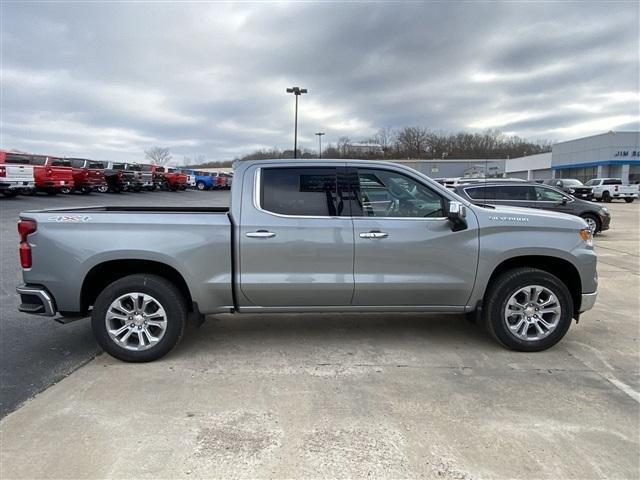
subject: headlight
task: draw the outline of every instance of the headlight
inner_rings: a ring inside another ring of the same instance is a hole
[[[593,237],[592,232],[588,229],[582,229],[578,232],[582,240],[589,246],[593,246]]]

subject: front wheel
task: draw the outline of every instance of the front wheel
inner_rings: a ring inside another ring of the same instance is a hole
[[[626,203],[633,203],[635,199],[634,197],[629,197],[631,198],[626,198],[624,199]]]
[[[592,235],[594,235],[599,232],[601,228],[599,220],[595,215],[586,213],[588,214],[586,214],[581,215],[581,216],[586,222],[590,231]]]
[[[517,268],[506,272],[492,282],[485,297],[484,322],[487,329],[500,343],[513,350],[530,352],[548,349],[560,341],[568,331],[573,314],[573,302],[568,288],[556,276],[541,270],[530,268]]]
[[[128,362],[147,362],[161,358],[177,345],[183,334],[187,316],[187,309],[184,297],[174,284],[159,276],[144,274],[137,274],[125,277],[110,284],[98,297],[92,311],[92,328],[96,340],[105,351],[117,359]]]

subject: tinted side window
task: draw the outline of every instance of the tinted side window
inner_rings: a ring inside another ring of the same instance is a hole
[[[53,159],[51,163],[52,166],[59,166],[70,167],[71,165],[70,161],[66,160],[57,159]]]
[[[535,200],[535,194],[532,186],[501,185],[492,187],[495,193],[495,200],[502,200],[528,201]]]
[[[42,156],[31,156],[29,159],[29,160],[32,165],[45,165],[46,161],[46,157]]]
[[[536,200],[540,201],[561,202],[564,197],[561,193],[549,188],[539,187],[535,187],[536,195]]]
[[[6,154],[6,158],[5,163],[29,165],[28,164],[30,163],[28,157],[24,156],[10,154]]]
[[[605,185],[621,185],[622,183],[622,181],[617,179],[607,179],[602,183]]]
[[[105,167],[103,163],[101,162],[89,162],[88,164],[88,168],[95,169],[104,169]]]
[[[442,197],[423,184],[403,174],[392,171],[373,169],[369,170],[358,169],[358,182],[359,192],[357,196],[357,200],[361,207],[363,216],[380,217],[444,217],[444,202]]]
[[[486,187],[474,187],[466,188],[465,192],[471,199],[475,200],[486,201],[491,200],[495,200],[495,192],[494,188],[490,187]]]
[[[341,214],[344,206],[343,202],[338,200],[336,168],[305,168],[270,168],[262,169],[261,174],[262,178],[261,182],[260,203],[262,208],[270,212],[287,215],[310,216],[337,216]]]
[[[74,160],[70,160],[71,166],[75,168],[83,168],[84,166],[85,161],[83,160],[76,159]]]

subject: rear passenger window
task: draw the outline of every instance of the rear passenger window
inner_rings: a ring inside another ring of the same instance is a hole
[[[619,179],[607,179],[602,183],[605,185],[621,185],[622,183],[623,182]]]
[[[335,168],[270,168],[262,169],[260,200],[261,208],[270,212],[287,215],[306,216],[339,216],[342,212],[344,202],[338,201],[337,188],[337,176]]]
[[[495,192],[493,188],[489,187],[472,187],[470,188],[466,188],[465,192],[471,199],[476,200],[488,201],[489,200],[495,200]]]
[[[501,186],[492,187],[495,193],[495,200],[528,201],[535,200],[535,193],[532,186],[501,185]]]

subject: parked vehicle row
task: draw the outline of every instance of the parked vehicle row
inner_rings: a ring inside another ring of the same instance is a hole
[[[75,192],[88,194],[94,191],[117,193],[128,191],[139,192],[143,190],[152,191],[157,189],[172,191],[183,191],[190,187],[202,190],[230,188],[232,175],[212,172],[184,172],[177,168],[127,162],[99,161],[81,158],[60,158],[44,155],[38,155],[0,151],[0,190],[4,196],[14,196],[21,193],[30,195],[40,192],[52,195]]]

